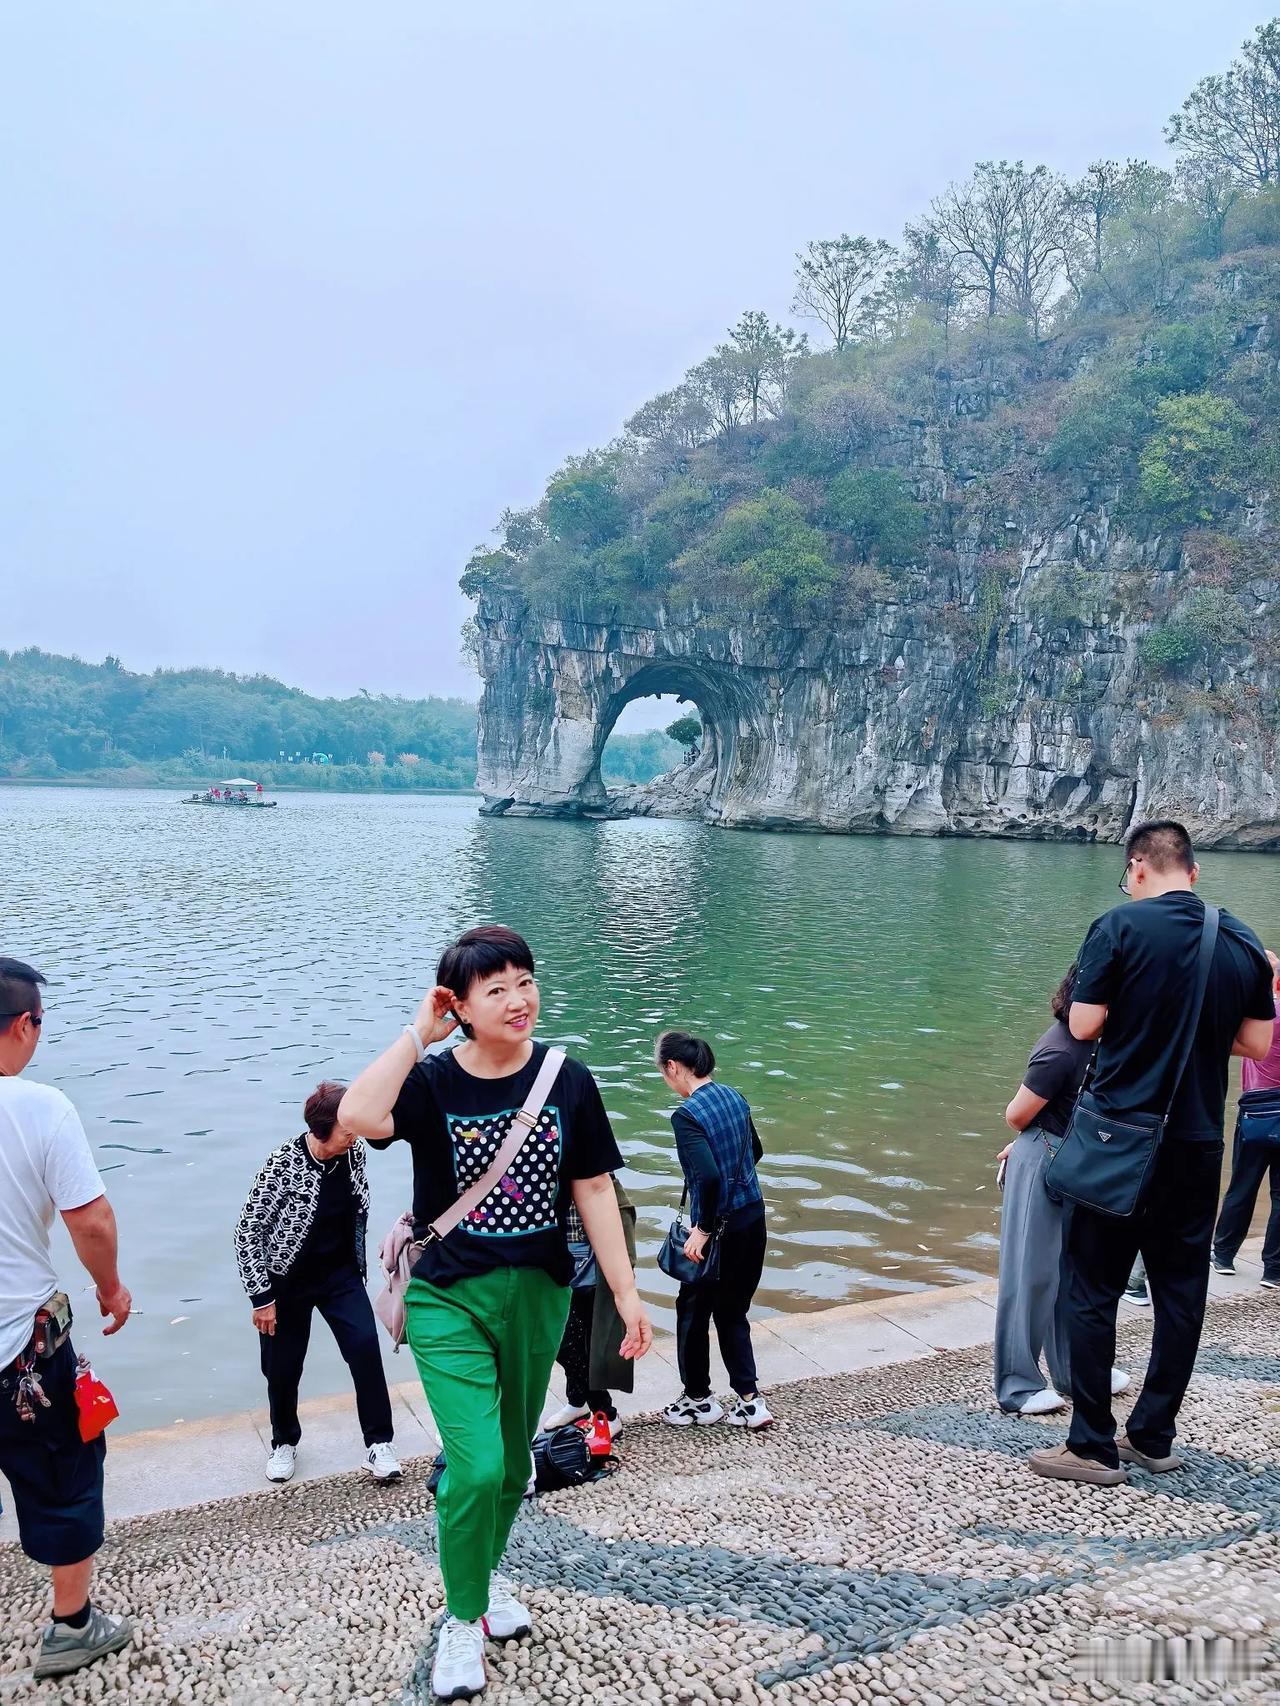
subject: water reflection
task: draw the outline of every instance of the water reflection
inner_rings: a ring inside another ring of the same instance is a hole
[[[413,1011],[443,942],[470,923],[499,918],[528,934],[540,963],[544,1036],[577,1051],[597,1073],[626,1158],[646,1256],[655,1253],[678,1194],[667,1093],[651,1061],[658,1028],[679,1023],[712,1038],[726,1076],[752,1100],[767,1152],[762,1172],[772,1217],[762,1307],[795,1308],[991,1273],[998,1225],[991,1156],[1004,1138],[999,1117],[1089,918],[1115,901],[1116,850],[1026,844],[733,834],[684,823],[583,824],[479,819],[471,800],[290,796],[274,814],[182,812],[162,794],[0,789],[0,858],[8,875],[3,949],[37,962],[54,977],[38,1074],[63,1086],[79,1105],[121,1219],[126,1274],[145,1312],[105,1355],[134,1427],[261,1402],[255,1349],[231,1254],[231,1223],[262,1154],[301,1126],[300,1104],[319,1077],[355,1072]],[[1260,855],[1207,858],[1206,888],[1274,941],[1280,938],[1273,863]],[[376,1230],[408,1201],[408,1160],[395,1150],[371,1163]],[[312,1392],[346,1385],[326,1335],[317,1333],[306,1384]],[[645,1288],[668,1320],[671,1288],[649,1265]]]

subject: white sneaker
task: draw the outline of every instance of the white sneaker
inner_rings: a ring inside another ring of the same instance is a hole
[[[270,1454],[265,1472],[268,1480],[275,1482],[285,1482],[292,1478],[296,1467],[296,1448],[286,1443],[275,1447]]]
[[[693,1399],[682,1393],[680,1397],[662,1411],[662,1419],[671,1426],[681,1427],[711,1425],[723,1419],[726,1412],[714,1396],[698,1399]]]
[[[756,1430],[764,1428],[772,1424],[774,1419],[761,1396],[758,1394],[750,1400],[740,1398],[729,1412],[727,1419],[730,1425]]]
[[[488,1679],[484,1656],[485,1628],[483,1620],[464,1622],[448,1615],[440,1627],[432,1673],[432,1690],[437,1699],[449,1701],[471,1698],[484,1691]]]
[[[381,1442],[373,1445],[368,1451],[364,1465],[373,1478],[380,1482],[391,1482],[399,1480],[402,1474],[401,1467],[389,1443]]]
[[[1117,1395],[1127,1390],[1131,1384],[1131,1376],[1125,1371],[1113,1365],[1110,1376],[1110,1390],[1112,1395]]]
[[[592,1414],[588,1405],[575,1406],[567,1405],[546,1417],[542,1424],[542,1428],[549,1432],[588,1418]]]
[[[1052,1387],[1047,1387],[1030,1395],[1017,1412],[1020,1416],[1034,1416],[1052,1413],[1066,1408],[1069,1401]]]
[[[483,1620],[490,1639],[502,1641],[523,1639],[532,1632],[532,1616],[528,1608],[515,1598],[507,1584],[500,1577],[491,1578],[488,1609]]]

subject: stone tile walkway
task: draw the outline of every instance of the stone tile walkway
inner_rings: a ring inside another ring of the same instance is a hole
[[[747,1438],[724,1428],[675,1433],[649,1418],[627,1426],[621,1474],[591,1487],[540,1498],[517,1522],[509,1564],[539,1616],[534,1639],[493,1652],[489,1698],[498,1706],[590,1698],[598,1702],[935,1701],[1277,1699],[1280,1695],[1280,1297],[1258,1290],[1255,1248],[1234,1280],[1217,1278],[1200,1359],[1182,1419],[1187,1469],[1107,1490],[1040,1481],[1024,1468],[1027,1450],[1063,1437],[1062,1420],[1003,1418],[990,1403],[991,1286],[962,1287],[768,1322],[760,1334],[761,1359],[780,1420],[773,1430]],[[33,1630],[44,1613],[44,1579],[12,1545],[0,1545],[0,1701],[425,1701],[431,1622],[441,1604],[425,1456],[435,1448],[420,1392],[397,1390],[400,1450],[423,1452],[398,1488],[377,1488],[357,1473],[323,1476],[322,1464],[353,1461],[356,1439],[345,1400],[314,1403],[304,1418],[310,1477],[276,1490],[263,1486],[260,1418],[242,1417],[123,1437],[110,1452],[113,1523],[102,1559],[100,1599],[138,1614],[136,1646],[64,1685],[32,1684]],[[1151,1663],[1235,1667],[1235,1683],[1141,1682],[1123,1674]],[[631,1408],[644,1411],[675,1390],[667,1340],[640,1379]],[[1126,1309],[1120,1357],[1140,1370],[1150,1329],[1149,1312]]]

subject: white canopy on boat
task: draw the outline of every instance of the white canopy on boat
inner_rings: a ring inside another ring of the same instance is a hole
[[[240,778],[241,779],[231,779],[220,782],[219,786],[226,788],[256,789],[258,785],[257,780]]]

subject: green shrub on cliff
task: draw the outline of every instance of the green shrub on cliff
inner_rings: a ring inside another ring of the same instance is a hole
[[[1248,625],[1246,613],[1238,598],[1224,587],[1197,588],[1172,616],[1149,631],[1140,643],[1143,661],[1158,673],[1178,674],[1193,664],[1214,665],[1227,647],[1238,644],[1247,637]]]
[[[927,516],[922,506],[914,500],[899,471],[876,469],[846,469],[832,480],[827,489],[824,518],[828,529],[847,540],[857,562],[905,565],[921,558],[928,541]]]
[[[1138,501],[1152,513],[1183,523],[1211,521],[1241,494],[1248,471],[1250,421],[1231,399],[1204,392],[1165,398],[1156,407],[1156,428],[1139,455]]]
[[[823,536],[807,523],[801,504],[777,490],[766,488],[759,497],[730,508],[696,555],[685,564],[695,583],[705,574],[713,589],[719,586],[731,592],[741,588],[752,602],[760,602],[783,616],[803,614],[832,590],[840,573],[826,553]]]

